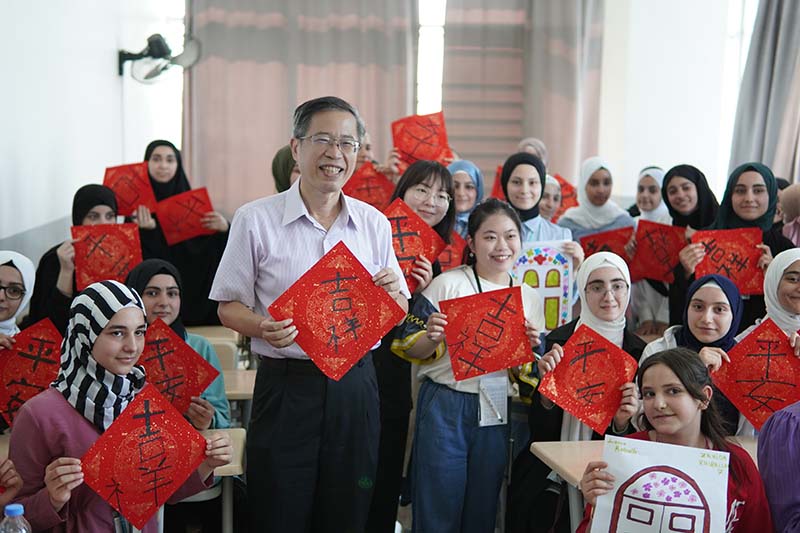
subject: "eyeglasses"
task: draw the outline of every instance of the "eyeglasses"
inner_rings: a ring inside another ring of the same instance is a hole
[[[624,294],[628,289],[628,285],[623,281],[616,281],[611,283],[610,286],[598,281],[587,285],[585,289],[587,293],[597,296],[603,296],[610,291],[615,295]]]
[[[416,200],[422,202],[432,197],[434,205],[438,207],[444,207],[448,206],[451,200],[450,196],[446,193],[441,192],[434,194],[432,189],[421,185],[418,185],[410,190]]]
[[[337,146],[344,154],[354,154],[358,152],[361,143],[352,137],[344,137],[338,138],[328,134],[323,133],[319,133],[308,136],[298,137],[299,140],[306,140],[310,139],[311,143],[317,146]]]
[[[5,291],[5,295],[7,299],[12,300],[18,300],[22,298],[26,292],[25,289],[19,287],[14,285],[8,286],[4,286],[0,285],[0,291]]]

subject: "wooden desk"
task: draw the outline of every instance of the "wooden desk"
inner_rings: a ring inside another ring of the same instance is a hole
[[[252,400],[257,370],[237,370],[224,370],[222,372],[225,385],[225,390],[228,400]]]
[[[196,334],[204,337],[213,343],[215,339],[232,342],[237,345],[241,339],[241,335],[237,332],[229,328],[219,325],[221,326],[190,326],[185,329],[190,333]]]

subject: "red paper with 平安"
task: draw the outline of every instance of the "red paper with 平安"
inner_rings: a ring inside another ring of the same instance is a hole
[[[426,160],[437,161],[445,165],[449,164],[453,154],[448,145],[447,135],[443,111],[427,115],[413,115],[394,121],[391,125],[394,148],[399,152],[401,162],[407,166],[418,160]]]
[[[411,275],[416,259],[423,256],[432,262],[439,256],[446,247],[444,240],[420,217],[401,199],[397,197],[384,212],[391,225],[394,251],[407,283],[409,291],[413,293],[418,284],[418,280]]]
[[[563,347],[563,357],[554,370],[544,376],[539,387],[541,393],[563,409],[601,435],[606,431],[620,405],[622,397],[621,385],[633,381],[637,368],[637,361],[627,353],[585,325],[580,325]]]
[[[215,230],[205,228],[202,224],[202,220],[205,215],[214,211],[206,187],[193,189],[168,198],[158,203],[156,210],[157,219],[168,245],[173,245],[197,236],[214,234]]]
[[[60,349],[63,337],[48,318],[37,322],[14,336],[13,349],[0,349],[0,378],[2,385],[0,389],[0,412],[10,427],[13,425],[13,420],[21,406],[29,399],[48,388],[57,377],[60,366]]]
[[[443,272],[453,268],[462,264],[463,252],[467,245],[465,240],[456,232],[452,232],[450,238],[450,244],[447,245],[438,258],[442,271]]]
[[[104,177],[103,184],[114,192],[117,202],[117,214],[124,216],[134,215],[139,205],[145,206],[151,211],[155,210],[157,203],[149,178],[147,161],[139,163],[116,166],[106,168]]]
[[[128,223],[126,224],[107,224],[88,226],[73,226],[71,230],[72,238],[78,241],[73,243],[74,248],[75,276],[77,289],[81,291],[94,282],[106,280],[114,280],[124,283],[129,272],[142,261],[142,252],[138,228],[136,224]]]
[[[781,329],[770,319],[766,319],[728,352],[730,363],[724,361],[720,369],[711,374],[714,383],[748,421],[758,430],[773,413],[800,400],[800,359],[795,356],[789,339]]]
[[[636,250],[634,256],[630,262],[630,273],[633,281],[647,279],[672,283],[674,279],[673,269],[679,264],[678,254],[687,244],[685,233],[685,228],[657,223],[645,220],[639,220],[636,232]]]
[[[180,488],[205,459],[206,440],[183,417],[152,385],[146,385],[81,459],[84,482],[102,498],[138,529],[142,529],[169,497]]]
[[[372,163],[368,161],[356,170],[352,177],[347,181],[342,190],[347,195],[365,202],[382,211],[389,205],[395,186],[385,175],[377,171]]]
[[[445,327],[445,338],[455,379],[459,381],[531,362],[534,358],[531,345],[525,331],[525,319],[521,293],[521,288],[517,286],[439,302],[440,311],[446,315],[448,323]]]
[[[633,234],[633,228],[632,226],[591,234],[580,238],[580,243],[585,253],[586,258],[595,253],[603,251],[611,252],[619,256],[628,263],[628,258],[625,247]]]
[[[405,313],[383,288],[376,286],[369,273],[343,242],[339,242],[299,279],[267,308],[271,316],[278,321],[291,318],[298,331],[295,341],[326,376],[337,381],[343,376],[389,331],[404,317]]]
[[[148,326],[145,339],[145,347],[139,362],[145,367],[148,382],[155,386],[172,404],[181,413],[186,413],[193,396],[200,396],[220,373],[215,368],[182,339],[164,322],[159,317]]]
[[[561,205],[552,218],[551,222],[556,223],[561,215],[568,209],[579,205],[576,188],[557,173],[553,177],[558,181],[561,186]]]
[[[702,243],[705,249],[705,255],[695,269],[695,277],[698,278],[708,274],[719,274],[725,276],[735,283],[742,295],[758,295],[763,294],[764,271],[757,265],[763,252],[756,246],[763,243],[763,231],[758,228],[742,228],[728,230],[703,230],[695,232],[691,239],[692,243]]]

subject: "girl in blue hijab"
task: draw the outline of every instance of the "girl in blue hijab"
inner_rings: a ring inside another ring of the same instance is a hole
[[[466,238],[467,232],[467,224],[469,216],[478,204],[483,201],[484,188],[483,177],[479,168],[469,160],[459,160],[453,162],[447,167],[453,177],[455,193],[454,198],[456,213],[456,220],[454,229],[462,238]]]

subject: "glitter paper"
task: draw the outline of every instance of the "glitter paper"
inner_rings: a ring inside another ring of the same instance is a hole
[[[450,244],[447,245],[438,258],[442,271],[446,271],[461,265],[463,253],[467,245],[465,240],[456,232],[452,232],[450,238]]]
[[[77,290],[81,291],[94,282],[105,280],[114,280],[124,283],[129,272],[142,261],[142,253],[139,235],[139,230],[136,224],[107,224],[88,226],[72,226],[71,231],[72,237],[78,241],[74,243],[75,255],[75,274]]]
[[[106,168],[103,184],[114,192],[117,200],[117,214],[123,216],[132,216],[140,204],[152,211],[156,209],[157,202],[149,179],[147,162],[137,163]]]
[[[191,403],[191,396],[200,396],[219,374],[217,370],[184,341],[165,323],[159,318],[147,327],[144,351],[139,361],[145,368],[148,382],[155,386],[172,404],[181,413],[185,413]]]
[[[762,244],[763,236],[762,230],[758,228],[742,228],[727,230],[704,230],[695,232],[691,239],[692,243],[702,243],[705,248],[705,256],[695,269],[695,278],[708,274],[719,274],[725,276],[735,283],[742,295],[759,295],[763,293],[764,270],[758,267],[758,262],[763,252],[757,245]]]
[[[342,190],[347,195],[365,202],[382,211],[389,205],[395,186],[385,175],[377,171],[371,162],[367,162],[356,170],[352,177],[346,182]]]
[[[629,261],[631,278],[634,282],[643,279],[648,279],[670,283],[674,281],[673,269],[679,264],[679,252],[688,244],[684,233],[686,228],[656,223],[645,220],[639,220],[636,232],[636,251],[633,258]]]
[[[633,228],[632,226],[591,234],[580,238],[580,243],[585,253],[585,258],[589,257],[595,253],[603,251],[611,252],[619,256],[628,263],[629,259],[625,250],[625,246],[628,242],[633,234]]]
[[[214,211],[206,188],[204,187],[184,192],[170,197],[158,203],[155,212],[157,219],[168,245],[173,245],[197,236],[214,234],[215,230],[207,229],[202,225],[202,218],[207,214]]]
[[[437,161],[442,164],[447,165],[453,154],[448,145],[447,134],[443,112],[438,112],[427,115],[412,115],[392,122],[391,127],[394,148],[399,152],[401,161],[406,166],[411,164],[418,160],[424,160]]]
[[[12,349],[0,349],[0,378],[4,386],[0,388],[0,411],[9,426],[13,426],[13,420],[20,407],[28,400],[40,392],[44,391],[57,377],[60,365],[60,348],[62,341],[62,336],[49,319],[45,318],[14,336],[15,342]]]
[[[406,314],[384,289],[375,285],[370,274],[352,253],[343,242],[339,242],[286,291],[269,306],[268,310],[271,316],[278,321],[291,317],[299,332],[295,341],[327,377],[338,380],[370,350],[372,346],[397,324]]]

